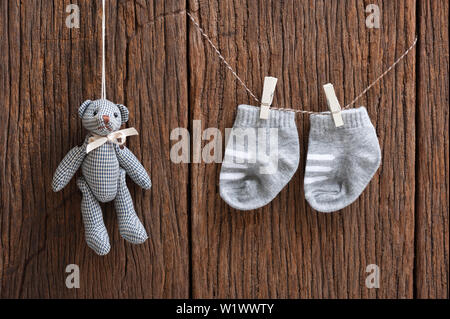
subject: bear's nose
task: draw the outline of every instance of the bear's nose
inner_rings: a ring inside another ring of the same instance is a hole
[[[108,124],[110,119],[111,118],[107,115],[103,115],[102,117],[105,124]]]

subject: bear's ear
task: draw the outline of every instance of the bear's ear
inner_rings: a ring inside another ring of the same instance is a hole
[[[126,106],[125,106],[121,104],[117,104],[117,106],[119,109],[121,113],[122,124],[126,123],[128,120],[129,116],[129,112]]]
[[[92,102],[91,100],[86,100],[88,101],[82,102],[84,103],[80,106],[78,111],[80,118],[83,118],[84,113],[88,107]]]

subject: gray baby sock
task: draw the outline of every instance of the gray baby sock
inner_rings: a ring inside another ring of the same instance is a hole
[[[229,136],[225,152],[225,156],[220,173],[220,194],[223,200],[232,207],[239,210],[253,210],[264,206],[273,200],[290,180],[298,168],[299,160],[299,144],[298,133],[295,121],[295,113],[291,111],[271,110],[269,120],[260,120],[260,108],[246,105],[239,105],[236,120]]]
[[[304,183],[305,197],[311,207],[320,212],[328,213],[340,210],[354,202],[359,197],[370,181],[379,167],[381,160],[381,153],[376,132],[364,107],[356,109],[342,111],[344,126],[336,128],[332,118],[330,114],[312,115],[310,119],[310,133]]]

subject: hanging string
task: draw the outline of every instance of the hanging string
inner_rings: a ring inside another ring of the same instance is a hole
[[[354,105],[357,101],[371,89],[379,81],[385,76],[399,63],[405,58],[416,45],[418,40],[417,36],[413,43],[396,61],[383,73],[374,81],[364,90],[362,91],[360,95],[357,96],[354,100],[344,107],[344,109],[347,109]]]
[[[215,44],[211,40],[210,38],[197,22],[190,12],[186,12],[186,13],[196,28],[213,49],[219,58],[222,62],[229,70],[236,79],[245,89],[254,100],[259,104],[262,103],[237,74],[236,72],[226,60],[221,53]],[[374,81],[356,97],[353,101],[346,105],[343,109],[347,109],[351,107],[385,76],[399,63],[406,57],[415,46],[417,44],[418,38],[416,37],[413,43],[393,64]],[[290,111],[303,114],[319,114],[330,113],[328,112],[317,112],[286,108],[278,108],[272,107],[271,109]]]
[[[226,60],[222,55],[218,49],[210,39],[208,36],[197,22],[189,12],[186,12],[188,16],[198,30],[214,50],[215,51],[219,58],[224,64],[231,72],[233,75],[240,83],[254,100],[258,103],[260,103],[259,99],[257,98],[245,84]]]
[[[105,19],[106,21],[105,14],[105,0],[102,0],[102,72],[101,95],[101,99],[106,99],[106,70],[105,63],[106,59],[105,54],[105,44],[106,30],[106,26]]]

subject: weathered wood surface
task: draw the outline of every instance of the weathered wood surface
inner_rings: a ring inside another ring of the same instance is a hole
[[[128,184],[134,200],[136,210],[151,238],[143,245],[134,247],[119,236],[114,207],[111,203],[103,206],[105,223],[110,235],[112,248],[108,257],[97,257],[85,244],[80,209],[81,197],[74,180],[60,193],[54,194],[51,189],[52,174],[63,157],[73,146],[81,144],[86,133],[77,114],[78,106],[86,99],[97,99],[100,94],[101,54],[101,1],[1,1],[0,13],[1,72],[0,79],[3,116],[0,138],[2,149],[0,156],[1,169],[0,278],[0,297],[126,298],[189,297],[189,270],[187,196],[188,167],[172,164],[169,159],[169,132],[177,126],[186,127],[188,117],[186,47],[178,44],[186,42],[186,16],[177,14],[185,8],[183,3],[178,1],[107,1],[107,93],[109,99],[127,105],[130,111],[130,122],[126,125],[136,127],[141,135],[129,139],[128,146],[138,157],[149,172],[155,186],[149,191],[143,191],[129,180]],[[81,29],[70,31],[65,25],[65,8],[70,3],[79,3],[81,11]],[[65,269],[68,264],[79,264],[81,276],[81,288],[69,290],[65,285]]]
[[[311,298],[448,298],[448,174],[449,170],[448,135],[448,0],[408,0],[386,1],[332,0],[284,1],[126,0],[108,1],[107,62],[108,98],[130,107],[130,123],[141,133],[126,142],[150,172],[154,187],[145,192],[128,180],[136,209],[151,237],[145,245],[133,247],[119,237],[113,204],[104,205],[105,220],[113,248],[107,257],[98,257],[85,245],[80,210],[81,197],[74,180],[60,193],[54,195],[50,186],[53,172],[68,149],[82,142],[85,134],[77,114],[78,106],[86,99],[100,96],[101,1],[75,0],[34,1],[0,0],[0,98],[3,118],[0,131],[0,298],[181,298],[186,297]],[[219,164],[175,164],[170,161],[170,131],[178,126],[192,130],[192,120],[201,120],[203,129],[210,127],[226,128],[232,125],[238,104],[254,104],[249,95],[241,88],[185,16],[188,7],[246,83],[259,96],[266,74],[280,78],[273,105],[319,111],[327,108],[321,85],[332,81],[342,102],[350,102],[412,43],[416,32],[421,38],[418,48],[357,104],[366,106],[379,136],[384,164],[358,201],[342,212],[326,215],[313,212],[304,200],[303,179],[309,125],[307,116],[298,116],[297,122],[301,146],[301,162],[296,176],[271,204],[257,211],[244,213],[231,209],[218,197]],[[81,266],[81,289],[66,289],[64,267],[73,263]],[[81,29],[65,28],[66,6],[72,2],[81,5]],[[382,14],[381,29],[367,29],[365,7],[371,3],[379,4]],[[377,264],[381,269],[380,289],[365,288],[368,264]]]
[[[449,29],[449,1],[443,0],[428,0],[419,2],[420,22],[419,69],[417,70],[419,75],[417,103],[418,120],[417,131],[417,165],[416,244],[416,285],[418,298],[449,298],[448,286],[449,282],[449,166]]]
[[[228,207],[219,197],[218,184],[220,165],[194,164],[192,170],[192,206],[193,297],[348,298],[413,298],[415,162],[415,58],[412,54],[362,100],[360,105],[366,105],[377,130],[383,152],[383,165],[358,202],[338,213],[327,215],[313,212],[304,200],[303,176],[309,124],[307,116],[299,116],[297,120],[301,144],[301,162],[299,170],[290,183],[270,205],[253,212],[242,213]],[[365,4],[361,1],[201,1],[191,0],[189,7],[242,78],[257,94],[261,94],[264,76],[270,75],[279,78],[274,105],[320,111],[327,110],[321,87],[328,82],[334,83],[340,98],[348,103],[384,70],[413,42],[415,34],[415,1],[379,1],[382,14],[382,28],[370,30],[365,27]],[[203,41],[197,31],[190,27],[191,90],[190,94],[192,118],[202,120],[203,128],[218,126],[222,129],[232,126],[237,104],[253,102]],[[381,288],[369,290],[365,287],[366,267],[376,263],[381,269]]]

